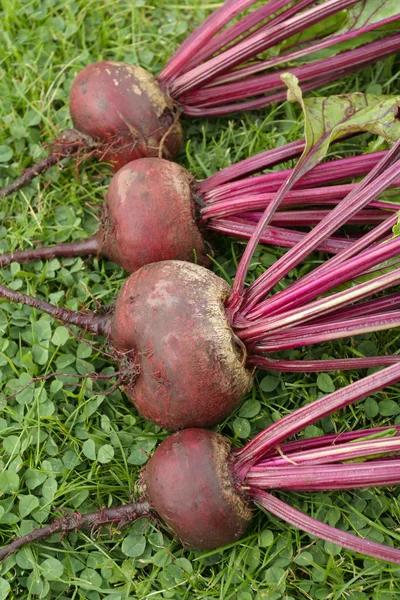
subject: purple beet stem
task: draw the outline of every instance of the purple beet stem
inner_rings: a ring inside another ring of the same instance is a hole
[[[242,448],[236,452],[237,460],[235,468],[242,480],[248,471],[257,461],[266,456],[285,439],[326,416],[383,388],[400,380],[400,364],[395,364],[341,389],[334,392],[299,409],[275,423],[256,436]]]
[[[330,212],[329,216],[324,219],[310,232],[306,238],[286,254],[252,284],[246,292],[245,299],[242,306],[242,312],[244,316],[248,315],[261,299],[272,289],[275,284],[311,252],[320,242],[328,237],[342,225],[346,222],[349,217],[355,214],[385,190],[400,174],[400,160],[395,161],[400,154],[400,140],[398,140],[392,148],[352,192],[347,196]],[[235,287],[237,294],[242,288],[242,281],[243,277],[241,272]],[[256,241],[259,234],[262,230],[261,224],[266,222],[265,216],[260,222],[260,227],[254,234],[254,241]],[[281,188],[276,197],[279,201],[286,191],[288,185]],[[247,269],[248,258],[243,256],[238,271],[241,265]],[[269,215],[272,211],[267,209],[265,213]],[[276,203],[271,203],[271,207]]]
[[[347,533],[323,523],[303,513],[267,492],[254,488],[249,491],[254,502],[276,516],[295,527],[304,531],[309,534],[330,542],[352,551],[385,561],[400,564],[400,551],[372,541],[366,540],[352,534]]]
[[[33,261],[48,260],[55,258],[59,258],[81,256],[88,256],[98,254],[100,249],[96,236],[84,240],[74,242],[57,244],[53,246],[28,249],[23,251],[17,251],[6,253],[0,255],[0,268],[4,268],[14,262],[22,264]]]

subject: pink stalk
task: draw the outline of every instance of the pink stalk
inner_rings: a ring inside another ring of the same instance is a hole
[[[211,192],[221,185],[230,182],[235,179],[248,175],[252,173],[275,165],[298,156],[303,152],[305,143],[304,140],[294,141],[277,148],[273,148],[255,155],[246,159],[242,160],[235,164],[228,166],[201,182],[199,187],[202,193]]]
[[[185,72],[187,72],[209,58],[215,53],[223,48],[243,34],[248,34],[246,37],[252,36],[261,31],[261,27],[248,33],[254,27],[273,15],[276,12],[291,3],[292,0],[269,0],[266,4],[260,7],[217,35],[198,51],[194,57],[185,64]],[[261,26],[264,30],[276,25],[297,13],[311,4],[315,3],[315,0],[303,0],[283,11],[265,24]]]
[[[284,417],[257,435],[242,448],[235,451],[237,460],[234,467],[242,480],[251,467],[262,458],[268,456],[282,441],[323,418],[355,402],[400,380],[400,364],[396,364],[368,376],[307,405]]]
[[[241,197],[211,203],[202,209],[200,222],[205,223],[207,219],[231,216],[244,211],[252,211],[265,208],[272,200],[276,191],[268,193],[261,193],[245,194]],[[306,189],[297,189],[288,192],[285,198],[282,202],[281,207],[294,206],[304,206],[327,203],[336,204],[354,189],[354,184],[347,184],[326,187]]]
[[[244,316],[248,315],[253,307],[273,288],[275,284],[311,252],[315,249],[320,242],[328,237],[348,220],[352,216],[372,201],[400,176],[400,160],[395,161],[400,154],[400,139],[380,162],[345,199],[332,210],[327,218],[323,219],[308,235],[303,242],[301,242],[280,259],[247,290],[245,301],[242,307],[242,312]],[[234,289],[238,293],[243,287],[244,279],[250,259],[255,249],[254,243],[265,221],[271,216],[271,210],[266,209],[265,216],[259,223],[259,227],[254,235],[253,244],[251,240],[246,249],[250,247],[249,251],[242,259],[237,272],[238,281]],[[279,200],[286,190],[287,185],[281,188],[282,192],[278,192],[276,199]],[[271,202],[271,207],[275,208]]]
[[[350,441],[334,446],[327,444],[322,447],[295,452],[284,453],[281,448],[282,454],[278,456],[269,458],[256,464],[251,468],[246,477],[246,481],[249,481],[249,477],[262,476],[267,476],[269,468],[286,467],[290,466],[295,469],[299,466],[309,466],[323,465],[353,460],[362,458],[367,459],[373,458],[395,452],[400,452],[400,436],[386,438],[388,437]],[[369,433],[368,429],[365,433]]]
[[[195,117],[209,117],[222,116],[244,111],[261,109],[275,102],[283,102],[287,100],[287,89],[283,88],[275,92],[250,100],[221,105],[216,107],[198,106],[194,106],[181,101],[180,104],[182,110],[186,116]],[[335,71],[301,83],[302,92],[305,93],[336,81],[337,79],[360,69],[364,65],[357,64],[353,64],[353,66],[341,72]]]
[[[345,74],[349,69],[352,71],[377,60],[377,57],[383,58],[400,48],[400,34],[376,41],[356,49],[341,53],[341,54],[295,67],[290,67],[290,72],[297,77],[302,87],[311,80],[318,86],[317,79],[329,73],[336,76]],[[201,108],[215,106],[245,99],[250,97],[277,91],[286,87],[281,79],[281,75],[289,70],[287,68],[280,71],[217,86],[203,87],[183,96],[183,103],[197,106]],[[268,96],[264,99],[268,101]]]
[[[281,207],[307,206],[311,205],[335,206],[355,188],[357,184],[344,184],[317,188],[305,189],[296,189],[288,192],[281,204]],[[255,193],[232,199],[214,202],[202,208],[200,216],[200,223],[206,223],[208,219],[232,216],[247,211],[255,211],[266,207],[274,196],[276,191],[269,193]],[[382,201],[371,201],[368,206],[370,208],[379,209],[379,211],[400,211],[400,205],[392,202]],[[376,214],[376,218],[379,222],[387,216],[387,213],[377,212],[376,213],[368,212],[368,215]],[[276,218],[282,213],[277,211]],[[254,213],[259,219],[259,213]]]
[[[380,264],[389,259],[398,255],[400,248],[400,238],[395,238],[378,245],[373,245],[357,255],[327,269],[323,270],[318,277],[309,278],[301,287],[301,292],[299,295],[299,286],[289,294],[286,293],[285,304],[280,296],[280,305],[285,307],[278,314],[285,314],[293,310],[300,305],[304,305],[312,299],[341,284],[352,280],[356,277],[367,272],[373,267]],[[265,303],[259,305],[257,313],[257,319],[258,321],[261,317],[266,318],[264,309]],[[277,304],[275,302],[275,314]],[[293,296],[295,301],[291,302]],[[271,318],[277,318],[270,315]]]
[[[321,319],[317,319],[316,322],[321,323],[331,323],[335,321],[340,321],[343,317],[347,319],[360,316],[365,316],[369,314],[374,314],[388,310],[392,310],[400,308],[400,293],[393,293],[385,297],[367,301],[350,308],[347,307],[330,314],[329,317],[322,317]]]
[[[388,167],[400,154],[400,139],[381,161],[347,197],[332,210],[328,217],[324,219],[310,232],[306,238],[279,260],[250,286],[243,299],[244,283],[248,268],[256,247],[260,240],[264,228],[270,221],[274,213],[285,196],[287,192],[309,167],[307,154],[300,158],[295,169],[277,193],[274,199],[266,209],[255,229],[254,233],[248,244],[239,264],[230,297],[227,302],[227,310],[228,318],[233,319],[240,307],[241,317],[245,317],[250,311],[275,284],[314,249],[322,241],[328,237],[351,217],[373,200],[400,176],[400,160]]]
[[[268,467],[263,473],[250,470],[246,477],[245,483],[252,487],[273,490],[308,491],[306,492],[352,489],[379,486],[399,485],[400,481],[400,460],[378,460],[369,462],[346,465],[342,464],[336,465],[324,465],[323,469],[319,469],[314,465]]]
[[[265,370],[272,370],[280,372],[297,372],[302,373],[311,372],[315,373],[319,372],[332,371],[355,370],[387,366],[400,363],[400,355],[388,355],[368,357],[337,359],[299,360],[294,360],[276,359],[255,354],[251,354],[245,363],[250,367],[255,367]]]
[[[400,268],[372,280],[360,284],[349,289],[315,301],[302,308],[288,311],[275,317],[260,320],[240,331],[240,337],[242,341],[255,343],[266,335],[270,336],[270,332],[289,326],[306,322],[317,316],[328,314],[337,308],[367,297],[373,293],[381,291],[398,284],[400,281]]]
[[[300,226],[311,226],[317,224],[330,214],[330,211],[319,209],[309,209],[307,210],[277,211],[272,218],[271,223],[276,226],[287,226],[291,227]],[[387,216],[384,212],[376,210],[362,210],[347,220],[346,225],[372,225],[380,223],[385,220]],[[262,212],[249,210],[251,211],[240,213],[242,217],[257,223],[262,216]]]
[[[215,78],[211,85],[220,85],[220,84],[246,78],[250,75],[263,71],[284,63],[291,62],[297,59],[311,54],[321,50],[354,38],[394,22],[399,21],[399,14],[386,19],[365,25],[341,34],[335,34],[330,36],[323,40],[305,44],[303,48],[295,51],[288,51],[283,53],[278,56],[235,70],[231,73]]]
[[[379,152],[335,160],[317,165],[297,182],[293,189],[314,188],[357,177],[364,176],[377,166],[379,162],[387,156],[387,151]],[[276,193],[279,188],[291,176],[292,168],[279,171],[268,173],[237,181],[228,182],[222,185],[211,186],[215,189],[206,189],[203,199],[207,205],[212,203],[244,196],[246,194]],[[228,167],[232,174],[241,163]],[[203,192],[203,186],[210,180],[206,179],[200,186],[200,192]],[[391,184],[397,187],[400,183],[400,179]]]
[[[323,435],[316,437],[297,440],[283,443],[267,458],[257,463],[258,465],[269,464],[269,461],[284,460],[284,464],[288,464],[282,456],[298,452],[307,451],[311,451],[328,446],[332,449],[338,445],[345,444],[349,442],[355,442],[362,441],[366,439],[372,439],[375,437],[379,439],[393,437],[400,434],[400,425],[392,425],[390,426],[385,426],[358,430],[346,431],[338,433]]]
[[[279,312],[282,307],[286,310],[291,309],[302,304],[310,298],[314,297],[313,295],[316,288],[316,282],[330,270],[340,266],[345,260],[363,252],[368,252],[371,245],[375,243],[384,235],[391,231],[396,224],[398,218],[396,213],[372,230],[351,245],[341,253],[325,262],[310,273],[281,292],[262,302],[246,316],[249,319],[257,319],[264,315],[271,315]],[[310,296],[305,293],[310,290]]]
[[[400,310],[385,313],[381,313],[367,317],[363,316],[351,319],[343,319],[339,322],[330,324],[326,323],[316,325],[310,324],[304,327],[296,327],[282,331],[277,335],[271,335],[267,334],[264,339],[259,340],[254,348],[254,352],[273,352],[291,349],[359,335],[371,332],[376,332],[400,327]]]
[[[222,233],[241,238],[250,239],[254,232],[255,228],[254,224],[238,217],[231,217],[228,219],[213,219],[208,222],[207,228]],[[262,243],[291,248],[301,241],[308,234],[273,226],[267,226],[262,235],[260,241]],[[350,239],[345,239],[332,236],[320,244],[317,249],[323,252],[334,254],[341,252],[350,246],[354,242]]]
[[[217,76],[252,58],[258,54],[299,32],[356,3],[359,0],[329,0],[321,5],[314,7],[286,20],[283,25],[279,24],[246,39],[215,57],[175,79],[171,87],[171,93],[176,100],[191,90],[204,85],[212,80]],[[183,55],[180,56],[181,62],[183,61]]]
[[[159,77],[160,83],[166,86],[179,75],[185,72],[187,62],[192,60],[193,56],[217,33],[231,20],[241,12],[256,3],[257,0],[226,0],[224,4],[217,9],[198,27],[192,32],[180,46],[161,73]]]
[[[313,536],[320,538],[352,551],[385,561],[400,564],[400,551],[372,541],[366,540],[323,523],[316,519],[307,515],[275,497],[269,493],[256,488],[251,488],[248,492],[251,496],[254,502],[277,517]]]

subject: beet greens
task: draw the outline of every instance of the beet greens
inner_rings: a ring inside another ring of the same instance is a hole
[[[310,91],[394,53],[400,48],[399,11],[390,0],[380,0],[378,7],[375,0],[327,0],[317,5],[315,0],[302,0],[290,6],[292,0],[271,0],[251,11],[256,0],[228,0],[188,36],[156,79],[140,67],[112,61],[102,61],[89,65],[75,77],[70,94],[70,112],[74,127],[54,141],[49,155],[37,165],[27,169],[23,175],[0,192],[0,197],[16,191],[33,180],[36,176],[63,159],[79,153],[92,155],[109,162],[117,169],[137,158],[145,156],[162,156],[172,159],[177,155],[181,142],[180,113],[190,116],[207,116],[228,114],[239,111],[260,108],[285,99],[286,92],[280,76],[288,69],[273,70],[287,64],[302,84],[304,91]],[[323,34],[323,26],[331,16],[337,17],[333,31],[331,22]],[[281,52],[277,57],[274,48]],[[238,21],[231,23],[238,16]]]

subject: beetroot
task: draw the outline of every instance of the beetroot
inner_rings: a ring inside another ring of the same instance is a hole
[[[148,158],[129,163],[114,176],[105,199],[102,221],[102,225],[97,236],[100,253],[110,258],[130,273],[149,263],[170,259],[177,259],[191,261],[197,260],[202,264],[208,263],[204,241],[195,220],[195,208],[192,189],[194,182],[189,172],[175,163],[155,158]]]
[[[124,357],[124,361],[131,360],[130,371],[139,375],[126,385],[126,392],[141,413],[154,422],[171,430],[197,426],[211,426],[221,421],[239,405],[252,383],[251,373],[246,368],[246,351],[244,345],[239,345],[225,317],[224,303],[229,293],[229,286],[221,279],[204,268],[179,261],[168,261],[145,266],[127,280],[117,298],[110,327],[110,334],[113,344]]]
[[[175,163],[159,158],[143,158],[129,163],[114,175],[105,197],[99,231],[89,239],[0,255],[0,266],[5,267],[13,261],[21,263],[58,257],[98,255],[111,259],[130,273],[147,264],[170,259],[194,261],[207,267],[210,263],[207,253],[210,249],[206,239],[208,230],[250,238],[260,217],[257,211],[268,206],[282,181],[294,171],[288,170],[235,179],[239,173],[246,175],[256,164],[258,169],[295,156],[302,150],[304,143],[300,141],[240,162],[201,182],[196,182],[188,171]],[[328,162],[315,167],[308,176],[304,176],[295,190],[288,193],[282,206],[289,210],[277,212],[272,220],[272,225],[266,228],[260,240],[265,243],[291,247],[305,238],[306,232],[294,228],[304,224],[317,225],[326,215],[326,208],[336,204],[355,188],[355,183],[332,185],[336,182],[364,175],[386,155],[385,151]],[[397,205],[389,202],[376,201],[370,203],[369,207],[348,220],[348,224],[382,222],[389,211],[397,210]],[[318,245],[319,250],[335,254],[349,247],[355,235],[353,231],[351,236],[331,236]],[[304,210],[293,210],[300,206]],[[287,223],[288,228],[279,226]]]
[[[108,523],[127,524],[140,517],[158,515],[183,544],[192,548],[211,549],[233,543],[245,534],[252,515],[251,504],[256,503],[280,518],[310,534],[357,552],[391,562],[400,563],[400,551],[348,533],[312,518],[266,491],[283,489],[307,491],[339,489],[351,489],[381,485],[394,485],[400,483],[400,461],[396,456],[400,449],[400,426],[379,428],[282,443],[288,437],[335,411],[399,381],[400,377],[400,365],[394,365],[311,403],[284,417],[264,430],[240,449],[232,448],[228,440],[216,433],[202,429],[188,429],[175,433],[160,444],[144,468],[139,485],[142,497],[138,502],[106,509],[84,515],[77,512],[64,516],[42,529],[36,529],[12,542],[0,551],[0,561],[30,542],[43,540],[55,532],[67,533],[85,528],[93,529]],[[363,462],[353,463],[356,458]]]
[[[102,159],[113,164],[115,171],[134,159],[146,156],[162,156],[173,159],[178,153],[181,142],[181,128],[176,116],[176,109],[170,98],[162,92],[155,79],[145,70],[137,66],[111,61],[103,61],[88,65],[74,79],[70,93],[70,112],[75,129],[100,143],[103,150]]]
[[[248,367],[295,371],[313,371],[381,366],[399,362],[399,355],[303,361],[289,361],[271,357],[268,353],[400,326],[399,293],[376,300],[367,299],[372,295],[397,285],[400,280],[400,268],[387,269],[380,275],[379,266],[397,258],[400,250],[400,237],[386,238],[397,221],[397,214],[392,215],[343,251],[318,267],[287,288],[267,297],[273,285],[305,256],[352,216],[371,202],[397,180],[400,174],[400,139],[334,209],[320,221],[308,235],[242,292],[238,292],[238,274],[231,291],[224,281],[200,266],[180,261],[164,261],[144,266],[129,277],[115,301],[114,312],[98,316],[73,312],[0,286],[0,296],[35,307],[63,321],[109,336],[120,362],[120,373],[129,396],[143,414],[158,424],[170,429],[198,426],[209,426],[220,421],[239,405],[252,380]],[[131,177],[127,168],[120,171],[116,206],[124,205],[124,190]],[[363,283],[357,283],[358,276],[369,275]],[[334,289],[345,283],[347,287],[338,293]]]
[[[157,79],[139,67],[111,61],[102,61],[86,66],[77,76],[72,86],[70,100],[71,114],[75,129],[67,132],[53,143],[53,149],[46,158],[0,192],[0,197],[14,192],[33,180],[36,176],[64,158],[80,152],[95,155],[98,159],[110,161],[116,170],[132,159],[145,156],[176,157],[181,141],[181,131],[178,121],[180,112],[190,116],[204,116],[221,115],[263,107],[286,98],[286,88],[280,77],[288,68],[274,69],[287,63],[306,91],[314,89],[396,52],[400,45],[400,35],[396,29],[399,18],[398,10],[385,0],[371,13],[369,6],[359,6],[359,0],[327,0],[314,7],[315,0],[303,0],[294,4],[289,0],[278,0],[249,11],[257,0],[237,0],[226,2],[213,13],[183,42]],[[314,25],[347,10],[346,23],[338,19],[339,30],[315,37]],[[307,43],[298,48],[285,42],[303,34]],[[311,56],[327,50],[329,57],[309,62]],[[264,54],[272,51],[272,55],[266,59]]]
[[[160,445],[144,469],[142,485],[145,495],[155,510],[185,545],[195,548],[207,549],[223,546],[236,540],[244,535],[252,516],[249,504],[242,491],[236,491],[233,477],[231,448],[227,439],[218,434],[203,429],[188,429],[170,436]]]
[[[162,427],[172,430],[188,427],[211,426],[226,418],[241,402],[244,395],[252,386],[252,372],[246,368],[246,349],[230,328],[225,315],[224,304],[230,290],[225,281],[203,267],[180,261],[165,261],[146,266],[130,276],[117,297],[113,312],[98,316],[70,311],[0,286],[0,296],[36,307],[63,321],[97,333],[102,333],[108,336],[118,359],[122,379],[128,396],[142,414]]]

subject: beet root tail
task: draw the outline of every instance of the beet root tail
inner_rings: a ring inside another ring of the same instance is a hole
[[[66,258],[88,256],[100,254],[100,249],[96,235],[81,241],[76,241],[68,243],[62,243],[51,246],[45,247],[32,248],[21,251],[8,252],[0,255],[0,268],[8,267],[13,261],[21,264],[43,260],[50,260],[54,258]]]
[[[82,514],[76,512],[69,514],[57,519],[50,524],[43,528],[33,530],[29,533],[21,537],[14,540],[9,544],[0,550],[0,562],[26,545],[35,542],[39,542],[44,540],[56,533],[62,533],[63,535],[85,529],[93,531],[106,524],[117,524],[119,528],[127,525],[139,518],[151,515],[151,508],[149,503],[142,501],[112,508],[102,509],[92,513]]]
[[[28,185],[39,175],[47,171],[53,166],[59,163],[64,159],[68,158],[84,150],[93,150],[98,144],[93,140],[87,136],[73,129],[67,129],[60,137],[52,142],[50,150],[47,156],[40,162],[26,169],[23,174],[8,185],[0,190],[0,198],[6,197]]]

